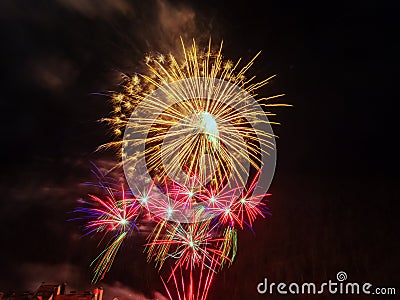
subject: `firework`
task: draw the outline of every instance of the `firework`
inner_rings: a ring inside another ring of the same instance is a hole
[[[88,220],[85,226],[85,230],[89,234],[97,232],[103,232],[106,234],[112,232],[119,234],[122,232],[128,232],[137,227],[135,223],[138,216],[140,207],[137,203],[136,199],[125,198],[125,191],[123,187],[121,187],[122,193],[122,199],[117,199],[112,189],[108,187],[104,190],[109,194],[102,199],[96,196],[89,195],[91,201],[83,202],[89,206],[87,207],[81,207],[76,209],[75,211],[84,215],[86,220]]]
[[[283,95],[267,97],[257,97],[257,90],[266,85],[274,76],[257,82],[254,76],[246,76],[259,53],[245,65],[240,59],[235,62],[225,59],[222,54],[222,43],[215,51],[210,40],[207,47],[201,49],[195,42],[188,48],[182,43],[182,55],[148,54],[145,59],[147,70],[144,74],[124,75],[121,90],[111,94],[113,108],[112,117],[102,119],[110,125],[116,137],[114,141],[99,147],[99,149],[114,147],[118,150],[121,160],[114,169],[122,166],[130,189],[128,197],[122,185],[117,198],[115,189],[102,185],[107,194],[105,198],[90,196],[89,207],[81,208],[76,211],[86,214],[87,223],[85,229],[88,234],[100,233],[111,236],[105,249],[92,263],[95,267],[95,281],[103,278],[110,268],[120,247],[142,218],[151,219],[155,226],[146,240],[147,259],[155,263],[170,299],[191,300],[206,299],[214,276],[225,266],[232,264],[237,252],[237,233],[246,225],[251,228],[257,216],[265,217],[267,207],[262,201],[271,182],[275,166],[275,139],[270,122],[266,117],[275,115],[268,108],[275,106],[288,106],[270,101]]]
[[[211,220],[201,221],[195,219],[190,223],[183,223],[161,222],[155,229],[153,235],[149,236],[148,251],[148,260],[154,259],[160,268],[169,260],[170,272],[166,279],[162,279],[170,299],[194,300],[195,299],[206,299],[208,291],[215,274],[221,269],[226,262],[232,262],[236,254],[236,233],[234,229],[227,229],[223,232],[220,231],[220,226]],[[197,216],[202,215],[199,212]]]
[[[89,201],[80,201],[85,205],[74,210],[81,215],[81,219],[87,220],[84,227],[86,234],[91,234],[102,233],[102,240],[108,239],[108,243],[106,247],[91,264],[94,268],[95,274],[93,278],[93,283],[104,277],[111,267],[116,255],[124,240],[133,230],[137,229],[136,222],[138,218],[141,207],[134,198],[126,197],[125,190],[122,185],[119,191],[104,184],[103,178],[98,184],[106,194],[102,200],[100,197],[89,195]],[[118,197],[120,193],[121,198]]]
[[[194,271],[188,272],[179,265],[178,265],[176,269],[171,271],[171,273],[168,279],[163,279],[163,275],[161,278],[167,293],[170,299],[189,300],[199,300],[206,299],[208,295],[210,287],[216,273],[209,268],[201,266]]]
[[[149,261],[153,256],[156,262],[162,267],[166,259],[172,258],[176,264],[187,269],[191,269],[201,265],[209,268],[221,265],[220,260],[231,260],[228,256],[229,252],[221,250],[222,246],[226,244],[226,237],[222,236],[218,237],[217,225],[212,225],[211,220],[203,221],[194,220],[190,223],[161,222],[155,230],[153,235],[150,238],[148,257]]]
[[[142,193],[142,188],[167,184],[175,187],[179,185],[189,190],[193,193],[207,186],[216,187],[223,182],[233,189],[238,185],[243,186],[250,183],[249,174],[262,173],[262,184],[266,190],[271,182],[274,169],[274,135],[270,125],[277,123],[268,121],[267,116],[275,115],[267,110],[271,106],[286,106],[269,101],[282,95],[254,99],[257,90],[267,84],[273,76],[256,83],[255,76],[246,77],[246,73],[253,64],[258,54],[246,64],[241,64],[241,59],[234,63],[222,57],[222,44],[214,51],[210,40],[207,48],[199,48],[195,42],[187,49],[182,41],[182,56],[149,54],[146,58],[147,74],[124,75],[123,90],[112,94],[113,116],[102,120],[109,123],[117,137],[116,140],[101,147],[105,148],[115,146],[120,152],[128,183],[134,194]],[[192,218],[193,210],[201,205],[196,197],[188,197],[184,210],[188,206],[192,209],[186,214],[181,210],[176,221],[187,222]],[[163,192],[152,199],[165,198],[164,202],[168,202],[168,197]],[[212,216],[206,215],[204,219]]]

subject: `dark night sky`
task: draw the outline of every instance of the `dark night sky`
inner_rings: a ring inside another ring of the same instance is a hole
[[[96,147],[112,138],[107,127],[96,122],[107,114],[110,108],[107,98],[96,94],[115,89],[119,71],[130,73],[143,70],[143,55],[149,51],[172,51],[178,47],[178,36],[206,41],[210,34],[216,42],[224,38],[224,52],[227,57],[249,59],[259,51],[263,51],[252,70],[257,76],[277,74],[271,85],[262,90],[265,94],[286,93],[284,100],[295,107],[275,109],[282,124],[273,128],[279,136],[277,170],[270,192],[272,217],[256,222],[254,232],[240,232],[238,256],[232,267],[221,272],[213,286],[210,299],[267,299],[256,294],[256,285],[266,276],[273,281],[324,281],[335,278],[337,271],[346,271],[350,279],[370,282],[378,286],[393,286],[400,290],[399,261],[399,216],[398,103],[399,5],[397,1],[272,1],[231,3],[168,1],[90,0],[24,1],[5,1],[0,3],[1,71],[1,111],[0,126],[2,166],[0,176],[0,290],[34,289],[43,280],[50,282],[69,281],[71,288],[90,289],[91,270],[88,265],[98,251],[96,239],[82,238],[80,225],[67,221],[78,199],[88,193],[80,183],[92,180],[90,161],[100,164],[116,158],[109,152],[94,153]],[[152,265],[146,263],[141,246],[143,240],[139,237],[128,243],[103,283],[109,290],[149,295],[163,288]]]

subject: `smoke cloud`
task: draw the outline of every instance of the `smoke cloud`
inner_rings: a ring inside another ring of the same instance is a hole
[[[104,300],[133,300],[131,299],[140,300],[168,300],[168,299],[158,292],[154,292],[153,297],[149,298],[144,295],[141,293],[137,292],[117,281],[112,285],[106,284],[102,287],[104,287]]]

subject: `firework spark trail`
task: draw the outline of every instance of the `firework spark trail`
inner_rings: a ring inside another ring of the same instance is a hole
[[[202,266],[197,270],[187,270],[182,268],[179,264],[176,269],[171,271],[169,278],[164,280],[161,275],[161,279],[168,295],[169,299],[190,300],[202,300],[207,298],[209,291],[211,285],[213,280],[216,273],[212,269]],[[167,286],[169,282],[170,286]]]
[[[123,232],[118,234],[114,240],[107,246],[105,250],[101,252],[97,258],[89,265],[94,267],[94,276],[92,280],[93,283],[97,282],[99,279],[103,279],[105,275],[110,269],[118,252],[118,251],[127,235],[127,232]]]

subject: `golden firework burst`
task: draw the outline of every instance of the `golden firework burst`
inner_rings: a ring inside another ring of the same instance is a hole
[[[146,55],[145,59],[147,74],[124,76],[122,91],[113,93],[111,97],[113,105],[112,117],[103,119],[111,125],[117,139],[99,148],[116,147],[121,151],[122,163],[136,160],[145,159],[149,174],[159,182],[163,182],[184,173],[183,185],[190,185],[192,189],[200,188],[206,184],[220,185],[220,182],[232,177],[244,186],[247,180],[240,174],[250,167],[254,169],[254,174],[263,167],[261,157],[274,148],[273,131],[267,131],[256,125],[271,124],[278,124],[270,121],[265,117],[275,115],[267,110],[271,106],[289,106],[285,104],[270,103],[269,100],[283,96],[283,94],[256,99],[257,107],[252,100],[257,96],[256,91],[268,83],[274,76],[257,82],[254,76],[247,78],[246,73],[253,64],[259,53],[243,66],[240,58],[236,63],[224,59],[222,53],[223,43],[214,51],[210,38],[207,48],[200,49],[194,41],[188,49],[181,39],[183,53],[180,59],[171,54]],[[128,126],[134,126],[131,131],[145,134],[146,144],[145,151],[128,155],[122,151],[123,147],[131,146],[143,142],[143,134],[140,141],[135,139],[132,134],[126,134]],[[146,116],[134,114],[138,106],[144,111],[149,112]],[[161,99],[154,94],[157,90],[161,91],[167,100]],[[156,117],[150,112],[158,110]],[[136,117],[135,122],[129,122]]]

